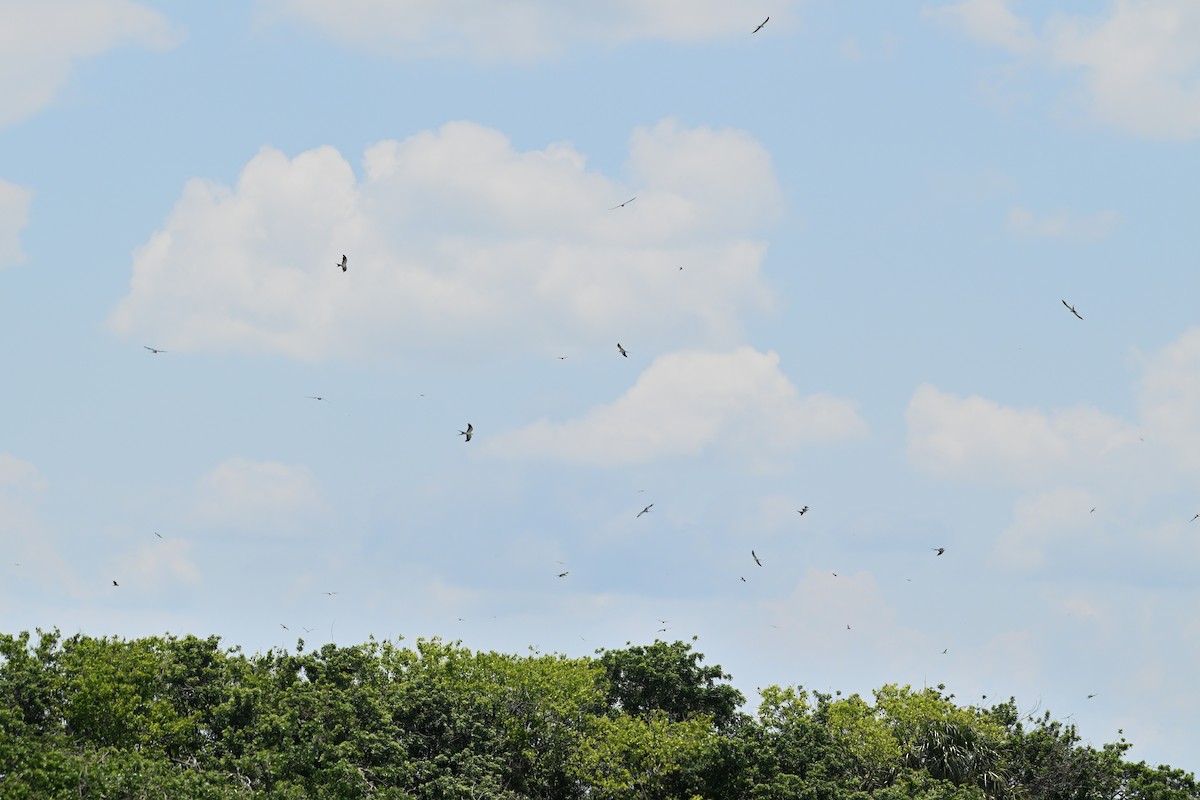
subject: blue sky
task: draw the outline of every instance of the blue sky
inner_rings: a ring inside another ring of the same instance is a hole
[[[1200,369],[1195,170],[1200,159],[1200,10],[1187,0],[1037,3],[1000,0],[865,5],[816,0],[600,3],[277,0],[225,5],[121,0],[6,1],[0,88],[0,302],[5,416],[0,448],[0,627],[109,635],[216,634],[247,649],[436,635],[480,649],[589,653],[595,648],[690,636],[750,696],[768,682],[865,692],[884,683],[944,684],[963,702],[1009,698],[1072,720],[1095,745],[1126,733],[1137,757],[1197,769],[1200,641]]]

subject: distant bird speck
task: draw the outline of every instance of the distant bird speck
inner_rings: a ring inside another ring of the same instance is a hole
[[[320,593],[331,597],[338,594],[338,592],[334,591],[325,591]]]
[[[142,346],[153,354],[165,353],[169,351],[167,351],[147,346]]]
[[[617,344],[617,348],[619,352],[622,356],[627,358],[627,352],[619,342]]]
[[[741,581],[743,582],[747,582],[746,579],[742,576],[740,576]]]
[[[341,270],[345,273],[348,269],[348,258],[344,253],[341,262],[334,266],[340,266]]]
[[[758,32],[766,25],[769,20],[769,16],[761,22],[752,32],[753,35]]]
[[[565,577],[570,574],[569,571],[565,571],[558,574],[558,577],[561,578]]]
[[[1195,521],[1196,519],[1200,519],[1200,514],[1196,514],[1192,519],[1191,521]]]
[[[797,512],[802,516],[808,512],[810,506],[806,505],[801,509]]]
[[[634,201],[637,197],[635,196],[630,198],[630,199],[611,208],[608,210],[615,210],[619,208],[622,208]]]
[[[757,556],[754,550],[752,550],[752,557],[757,565],[760,567],[762,566],[761,560]]]
[[[1092,693],[1094,694],[1089,694],[1087,695],[1087,699],[1092,699],[1098,695],[1096,694]]]
[[[307,396],[306,395],[307,399],[312,399],[320,401],[324,400],[323,396]]]
[[[469,422],[466,431],[459,431],[459,435],[465,436],[465,442],[471,441],[473,434],[473,425]]]
[[[155,530],[154,534],[156,537],[161,539],[163,538],[161,534],[156,531]]]
[[[285,624],[281,623],[280,622],[280,627],[285,630],[291,630]]]
[[[112,584],[114,587],[118,587],[119,585],[119,584],[115,579],[114,581],[113,579]]]
[[[655,504],[651,503],[645,507],[637,514],[635,518],[639,518],[644,514],[650,513],[651,508]]]
[[[1075,308],[1064,300],[1062,300],[1063,305],[1076,317],[1081,320],[1083,320],[1082,316],[1079,315]]]
[[[945,552],[945,548],[943,547],[938,547],[934,548],[930,548],[935,551],[937,556],[941,555]]]

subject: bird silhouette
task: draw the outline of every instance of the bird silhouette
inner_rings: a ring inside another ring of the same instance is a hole
[[[649,513],[651,509],[654,504],[652,503],[648,505],[637,514],[635,518],[639,518],[644,514]]]
[[[762,564],[759,558],[756,554],[754,550],[752,550],[752,557],[757,565],[761,568]]]
[[[473,425],[469,422],[466,431],[459,431],[459,435],[465,436],[465,442],[471,441],[473,434]]]
[[[1196,514],[1192,519],[1191,521],[1195,521],[1196,519],[1200,519],[1200,514]]]
[[[938,547],[934,548],[930,548],[935,551],[937,556],[941,555],[945,552],[945,548],[943,547]]]
[[[307,396],[306,395],[307,399],[312,399],[320,401],[324,400],[323,396]]]
[[[161,539],[163,538],[161,534],[156,531],[155,530],[154,534],[156,537]]]
[[[634,196],[628,200],[609,209],[610,210],[614,210],[625,207],[628,204],[634,201],[638,197]]]
[[[1082,316],[1079,315],[1075,308],[1064,300],[1062,300],[1063,305],[1075,316],[1079,319],[1083,320]]]
[[[565,571],[558,574],[559,579],[560,578],[567,577],[565,576],[569,575],[569,571]]]
[[[802,516],[808,512],[810,506],[806,505],[801,509],[797,512]]]
[[[1087,695],[1087,699],[1091,699],[1097,696],[1097,694],[1096,694],[1092,693],[1094,694],[1089,694]]]
[[[115,579],[114,581],[113,579],[112,584],[114,587],[118,587],[119,585],[119,584]]]
[[[147,346],[142,346],[153,354],[165,353],[168,351]]]
[[[756,33],[760,30],[766,25],[769,20],[769,15],[764,21],[757,26],[752,32],[752,34]]]
[[[280,622],[280,627],[285,630],[291,630],[285,624],[281,623]]]
[[[624,357],[628,357],[626,351],[618,341],[617,348],[620,354]]]
[[[340,267],[344,273],[348,270],[348,260],[347,255],[343,254],[341,262],[335,265]]]

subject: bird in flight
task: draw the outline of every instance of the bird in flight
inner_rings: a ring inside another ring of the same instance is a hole
[[[324,400],[325,399],[321,396],[307,396],[306,395],[307,399],[312,399],[320,401]]]
[[[163,538],[161,534],[156,531],[155,530],[154,534],[156,537],[161,539]]]
[[[740,578],[742,582],[746,582],[746,579],[743,577],[745,576],[740,576]]]
[[[1096,694],[1092,693],[1094,694],[1089,694],[1087,695],[1087,699],[1091,699],[1097,696],[1097,694]]]
[[[619,352],[622,356],[627,358],[627,352],[619,342],[617,344],[617,348]]]
[[[340,267],[344,273],[348,270],[348,258],[344,253],[342,259],[338,264],[334,265]]]
[[[1196,519],[1200,519],[1200,514],[1196,514],[1192,519],[1191,521],[1195,521]]]
[[[285,630],[290,630],[285,624],[281,623],[280,622],[280,627]]]
[[[752,34],[756,33],[760,30],[766,25],[769,20],[769,15],[764,21],[757,26],[752,32]]]
[[[155,348],[148,346],[142,346],[153,354],[166,353],[167,351],[160,349]]]
[[[620,204],[609,209],[610,210],[614,210],[625,207],[628,204],[632,202],[637,199],[635,195],[628,200]]]
[[[652,503],[648,505],[637,514],[635,518],[639,518],[644,514],[649,513],[651,509],[654,504]]]
[[[1062,300],[1064,306],[1075,316],[1082,321],[1083,319],[1078,313],[1072,305],[1068,304],[1065,300]]]
[[[466,431],[459,431],[459,435],[465,436],[465,442],[469,442],[473,435],[473,425],[469,422]]]
[[[334,591],[325,591],[321,593],[328,596],[333,596],[338,594],[338,592]]]
[[[798,510],[798,512],[802,517],[809,510],[809,506],[805,505],[802,509]]]
[[[114,587],[118,587],[119,585],[119,583],[115,580],[113,580],[112,583]]]
[[[935,551],[937,556],[941,555],[945,552],[945,548],[943,547],[938,547],[934,548],[930,548]]]
[[[756,554],[754,550],[752,550],[752,557],[757,565],[761,568],[762,564],[759,558]]]
[[[560,578],[567,577],[565,576],[569,575],[569,571],[565,571],[558,574],[559,579]]]

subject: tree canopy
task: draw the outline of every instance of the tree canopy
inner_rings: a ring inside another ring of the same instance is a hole
[[[1097,748],[1082,744],[1076,729],[1049,716],[1022,716],[1012,700],[989,707],[961,707],[939,689],[884,685],[870,697],[829,695],[790,685],[765,687],[755,713],[739,711],[745,698],[728,683],[730,676],[683,641],[633,645],[583,658],[474,652],[457,643],[420,639],[411,648],[388,640],[305,652],[305,646],[251,655],[221,647],[218,637],[171,636],[124,640],[41,631],[0,636],[0,798],[360,798],[440,800],[444,798],[617,798],[866,800],[1086,800],[1177,800],[1200,798],[1195,776],[1178,769],[1128,761],[1125,739]]]

